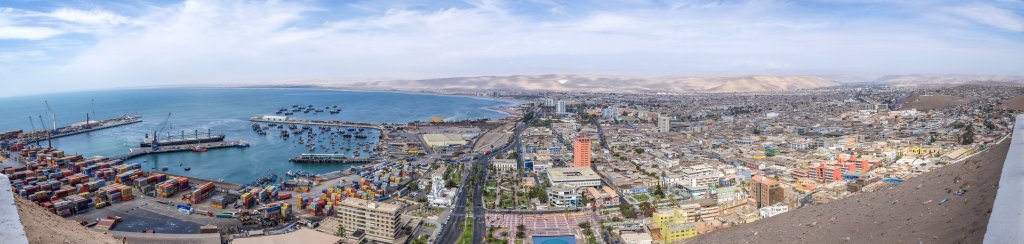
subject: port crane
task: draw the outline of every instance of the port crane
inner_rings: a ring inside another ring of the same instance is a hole
[[[36,133],[36,129],[33,118],[30,116],[28,116],[32,130],[31,131],[33,132],[32,139],[35,140],[37,145],[39,145],[39,141],[35,139],[39,138],[38,137],[38,134]]]
[[[154,151],[158,149],[158,134],[164,131],[164,130],[168,125],[169,120],[171,116],[171,113],[168,113],[168,114],[164,121],[158,126],[156,130],[154,130],[153,135],[151,146]],[[169,135],[168,138],[169,140]]]
[[[90,116],[94,116],[95,105],[95,101],[96,100],[92,99],[90,105],[90,109],[86,114],[85,128],[91,128],[90,120],[91,120]]]
[[[45,104],[47,109],[51,116],[52,127],[52,131],[49,133],[47,133],[48,148],[49,147],[53,148],[52,147],[52,136],[53,134],[58,132],[56,125],[55,114],[48,103],[48,101],[44,100],[44,104]]]

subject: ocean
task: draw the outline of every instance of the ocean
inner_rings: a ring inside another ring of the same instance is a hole
[[[69,154],[80,154],[86,156],[111,156],[126,153],[129,148],[136,147],[150,133],[166,120],[172,135],[193,134],[196,129],[203,134],[209,129],[215,134],[225,134],[227,140],[245,140],[251,144],[248,148],[213,149],[203,153],[181,152],[141,156],[128,161],[142,163],[145,170],[157,170],[168,166],[168,173],[211,179],[222,179],[228,182],[247,183],[270,172],[283,176],[288,170],[300,170],[316,173],[321,173],[344,169],[354,165],[320,164],[298,164],[287,162],[290,158],[309,151],[302,145],[295,144],[295,139],[284,140],[277,135],[278,130],[272,129],[264,137],[252,131],[250,117],[268,114],[273,115],[278,109],[310,105],[322,109],[327,106],[340,106],[341,114],[296,112],[291,118],[377,123],[400,123],[429,120],[433,117],[455,120],[484,118],[499,119],[508,115],[493,108],[516,105],[511,102],[469,97],[413,93],[272,88],[163,88],[157,89],[114,90],[51,94],[0,98],[0,131],[38,129],[53,126],[44,101],[48,101],[55,114],[58,127],[85,121],[88,112],[94,121],[126,115],[143,115],[143,122],[55,139],[53,145]],[[374,147],[380,134],[368,129],[366,139],[351,139],[346,142],[354,147],[360,144]],[[315,153],[334,153],[320,150]]]

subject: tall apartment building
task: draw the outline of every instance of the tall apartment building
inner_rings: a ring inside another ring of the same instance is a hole
[[[657,132],[661,133],[665,133],[670,131],[670,127],[671,119],[669,116],[660,115],[659,113],[657,123]]]
[[[580,134],[574,141],[573,145],[574,149],[573,154],[573,167],[591,167],[591,139],[585,134]]]
[[[351,197],[343,200],[338,207],[337,215],[341,223],[348,235],[361,230],[365,239],[386,243],[394,243],[398,240],[399,232],[402,228],[400,218],[401,206],[396,204],[375,202]]]
[[[751,196],[753,197],[756,208],[760,208],[773,205],[782,202],[784,199],[784,189],[779,185],[778,181],[766,177],[761,175],[752,177],[751,188]]]
[[[562,114],[566,113],[565,106],[565,102],[561,100],[558,100],[556,103],[556,113],[561,114]]]

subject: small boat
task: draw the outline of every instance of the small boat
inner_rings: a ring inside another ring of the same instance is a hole
[[[191,150],[195,152],[206,152],[208,149],[205,147],[192,147]]]
[[[162,167],[161,171],[167,171],[168,169],[168,167],[164,166],[166,167]]]
[[[191,167],[185,167],[184,170],[186,171],[190,171],[191,169]]]

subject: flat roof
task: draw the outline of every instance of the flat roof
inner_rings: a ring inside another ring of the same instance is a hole
[[[231,243],[240,244],[286,244],[291,243],[314,244],[332,244],[339,243],[342,238],[337,236],[305,228],[300,228],[296,231],[285,234],[243,238],[234,239]]]
[[[601,180],[600,176],[589,167],[566,167],[564,168],[552,168],[548,169],[548,176],[551,181],[556,182],[576,181],[580,181]]]
[[[402,207],[396,204],[377,202],[370,201],[352,197],[348,197],[350,198],[346,198],[342,201],[343,205],[356,206],[366,209],[371,209],[379,211],[388,212],[396,212]]]

